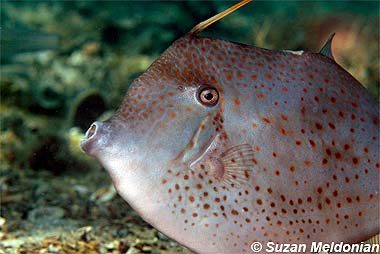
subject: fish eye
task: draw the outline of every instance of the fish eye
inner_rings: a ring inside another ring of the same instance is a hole
[[[219,95],[218,91],[214,88],[209,86],[202,86],[199,90],[198,96],[198,100],[204,105],[209,107],[214,106],[218,103]]]

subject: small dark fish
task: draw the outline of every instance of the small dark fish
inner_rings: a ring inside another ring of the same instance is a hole
[[[59,36],[55,34],[41,32],[32,30],[22,27],[17,26],[14,28],[0,28],[0,56],[2,64],[10,61],[19,54],[33,52],[48,50],[53,50],[58,48],[59,44]]]

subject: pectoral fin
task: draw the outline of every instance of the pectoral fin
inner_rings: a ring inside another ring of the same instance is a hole
[[[253,160],[254,162],[254,153],[250,144],[242,144],[242,145],[238,145],[230,148],[221,154],[220,160],[224,168],[222,179],[226,183],[227,187],[233,187],[238,186],[247,182],[248,182],[252,173],[254,165]]]

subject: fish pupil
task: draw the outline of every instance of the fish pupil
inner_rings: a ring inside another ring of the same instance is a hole
[[[212,100],[213,98],[213,94],[212,93],[208,93],[204,95],[204,98],[207,100]]]

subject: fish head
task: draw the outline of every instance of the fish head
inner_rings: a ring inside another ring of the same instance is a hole
[[[142,75],[132,82],[118,111],[108,120],[104,122],[96,122],[91,125],[82,141],[81,146],[86,153],[97,158],[110,174],[115,186],[123,198],[149,222],[153,223],[154,217],[149,216],[162,207],[156,203],[161,202],[163,198],[160,187],[162,182],[170,181],[170,177],[190,171],[208,148],[218,146],[225,141],[226,137],[223,133],[223,118],[221,114],[224,102],[224,90],[216,69],[207,67],[207,59],[202,56],[202,48],[210,46],[210,40],[195,36],[188,35],[179,39],[160,56]],[[165,188],[161,190],[166,193],[169,189]]]

